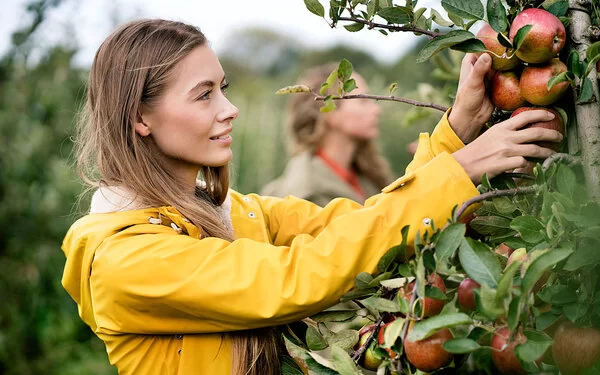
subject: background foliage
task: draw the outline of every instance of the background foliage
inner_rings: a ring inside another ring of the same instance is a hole
[[[36,0],[26,5],[33,16],[33,23],[14,33],[12,47],[0,60],[0,263],[0,373],[10,375],[51,374],[116,374],[108,362],[103,345],[78,318],[76,306],[60,285],[64,257],[59,247],[67,228],[80,214],[74,204],[82,188],[72,166],[70,138],[78,109],[85,94],[86,68],[76,67],[72,62],[77,50],[71,43],[55,46],[36,46],[35,31],[43,21],[46,10],[59,4],[60,0]],[[240,108],[240,116],[234,125],[233,187],[242,192],[254,192],[281,172],[286,161],[285,106],[290,97],[273,95],[276,90],[292,83],[303,69],[313,65],[347,58],[368,81],[373,93],[386,94],[388,84],[398,82],[397,95],[449,105],[456,83],[459,57],[452,52],[440,54],[435,62],[415,63],[416,51],[389,65],[382,64],[366,53],[344,47],[316,50],[299,47],[301,43],[267,31],[255,29],[244,31],[245,44],[254,47],[246,49],[231,48],[221,59],[232,84],[229,97]],[[442,113],[429,109],[420,109],[397,103],[381,103],[384,109],[381,121],[381,149],[399,175],[411,158],[404,147],[416,138],[420,131],[430,131]],[[278,56],[273,59],[261,59],[261,56]],[[33,50],[41,57],[33,58]]]

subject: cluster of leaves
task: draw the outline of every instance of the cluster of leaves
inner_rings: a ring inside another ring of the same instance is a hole
[[[475,217],[467,224],[456,219],[418,238],[414,245],[415,257],[405,263],[406,242],[391,248],[379,262],[377,276],[364,273],[357,275],[354,289],[342,298],[346,305],[325,311],[305,321],[307,326],[301,335],[292,332],[286,336],[287,348],[315,374],[359,374],[367,371],[357,366],[352,355],[366,350],[360,348],[358,331],[361,326],[374,324],[380,327],[384,321],[392,321],[385,331],[383,345],[369,341],[361,345],[375,345],[377,356],[384,360],[379,369],[387,369],[395,373],[417,373],[403,355],[403,340],[422,340],[445,328],[450,328],[454,337],[443,345],[445,350],[456,355],[451,368],[456,373],[492,373],[490,340],[500,327],[508,327],[512,332],[523,331],[528,341],[517,346],[515,352],[523,367],[531,373],[550,373],[558,371],[550,363],[536,363],[552,345],[552,339],[544,330],[566,319],[581,326],[598,326],[600,321],[600,254],[596,251],[600,246],[600,204],[589,202],[581,182],[581,172],[578,168],[553,162],[548,168],[536,167],[536,180],[529,195],[502,196],[483,202],[475,212]],[[476,309],[470,313],[463,310],[457,302],[457,285],[468,276],[482,286],[475,291]],[[506,175],[484,182],[480,187],[484,193],[518,188],[512,176]],[[442,312],[433,317],[423,317],[422,305],[415,302],[426,298],[438,299],[446,302]],[[502,243],[523,249],[527,254],[526,259],[516,259],[507,266],[506,256],[495,251],[497,245]],[[434,273],[445,279],[447,293],[427,283],[427,276]],[[414,298],[398,292],[409,282],[415,280]],[[407,333],[409,322],[415,323]],[[390,356],[389,348],[398,355]],[[405,239],[408,228],[404,227],[403,232]],[[600,369],[597,365],[590,373]]]

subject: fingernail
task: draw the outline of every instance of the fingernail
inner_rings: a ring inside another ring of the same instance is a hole
[[[481,55],[481,58],[480,56],[482,62],[486,64],[490,62],[491,62],[491,56],[490,58],[489,54],[485,53]]]
[[[547,118],[550,120],[554,118],[555,116],[553,113],[549,112],[547,112]]]

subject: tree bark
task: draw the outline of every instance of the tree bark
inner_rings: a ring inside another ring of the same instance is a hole
[[[593,69],[588,77],[592,81],[594,100],[585,104],[575,104],[576,125],[578,144],[569,142],[569,153],[580,153],[588,192],[593,200],[600,200],[600,108],[597,69]],[[577,51],[583,60],[586,50],[591,43],[591,0],[569,0],[569,11],[568,16],[571,21],[568,27],[568,36],[570,34],[569,49]],[[582,80],[577,77],[575,83],[579,86]]]

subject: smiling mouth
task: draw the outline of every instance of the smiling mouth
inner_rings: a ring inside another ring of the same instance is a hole
[[[214,140],[219,140],[231,138],[230,137],[229,133],[224,135],[212,137],[209,139]]]

